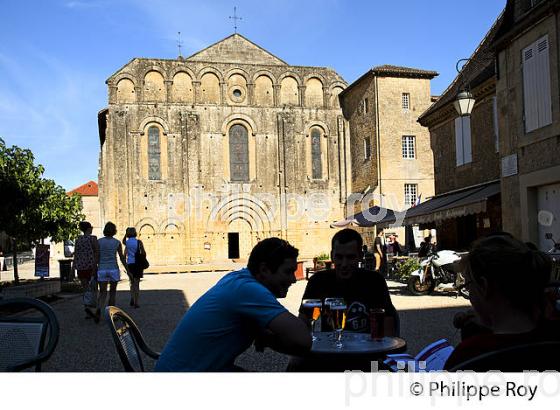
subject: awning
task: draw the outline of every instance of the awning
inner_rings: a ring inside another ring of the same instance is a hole
[[[460,217],[465,215],[481,213],[486,211],[487,200],[492,197],[501,193],[500,181],[495,181],[486,184],[460,190],[452,193],[442,194],[434,197],[427,201],[407,210],[404,220],[404,225],[419,224]]]
[[[389,218],[395,220],[395,216],[393,210],[386,208],[377,206],[373,206],[373,207],[342,220],[336,222],[330,225],[333,228],[344,228],[352,225],[360,227],[372,227],[378,224],[382,220]]]

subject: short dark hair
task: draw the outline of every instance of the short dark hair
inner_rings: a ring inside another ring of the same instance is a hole
[[[298,249],[289,244],[288,242],[279,238],[274,237],[262,240],[252,249],[247,266],[250,272],[254,275],[258,272],[260,264],[264,262],[267,267],[274,273],[287,257],[288,258],[297,259],[299,253]]]
[[[117,232],[117,229],[115,224],[111,222],[107,222],[103,230],[103,232],[104,236],[108,236],[110,237],[114,236]]]
[[[486,237],[474,242],[471,250],[466,257],[466,262],[470,268],[472,279],[477,280],[483,277],[496,286],[512,305],[521,309],[530,309],[534,306],[542,303],[544,295],[544,289],[550,280],[552,268],[552,262],[548,255],[526,244],[507,233],[501,233]]]
[[[79,223],[79,227],[80,231],[81,231],[85,233],[88,229],[92,228],[92,224],[87,221],[82,221]]]
[[[348,228],[338,231],[333,237],[331,243],[331,250],[334,250],[335,242],[339,242],[341,244],[350,243],[348,242],[356,241],[360,251],[362,250],[363,240],[361,236],[357,231]]]

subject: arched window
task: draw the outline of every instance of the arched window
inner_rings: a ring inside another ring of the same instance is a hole
[[[160,131],[158,127],[153,126],[148,129],[148,176],[149,180],[161,180],[161,168],[160,163],[161,158],[160,141]]]
[[[318,128],[313,128],[311,132],[311,154],[312,176],[313,179],[320,179],[323,177],[322,172],[322,158],[321,133]]]
[[[248,131],[243,125],[235,124],[229,129],[229,145],[230,167],[230,175],[231,181],[244,182],[249,182],[249,158],[248,135]]]

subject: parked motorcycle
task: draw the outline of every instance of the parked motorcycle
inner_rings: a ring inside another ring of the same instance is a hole
[[[427,258],[420,262],[420,268],[412,273],[408,281],[408,289],[414,295],[425,295],[434,291],[437,287],[450,288],[456,291],[462,296],[469,299],[469,292],[465,285],[465,281],[463,276],[458,270],[458,263],[461,259],[461,255],[455,251],[447,250],[430,253]]]

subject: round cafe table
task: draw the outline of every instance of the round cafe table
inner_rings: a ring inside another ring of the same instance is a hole
[[[317,339],[313,343],[311,350],[305,357],[293,361],[287,370],[294,371],[309,371],[336,372],[348,370],[358,370],[369,372],[376,369],[375,364],[379,365],[378,369],[384,369],[380,364],[387,354],[406,352],[406,341],[398,337],[387,337],[377,340],[372,340],[369,333],[362,333],[344,332],[342,340],[343,347],[336,348],[333,332],[314,332]]]

